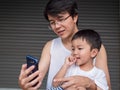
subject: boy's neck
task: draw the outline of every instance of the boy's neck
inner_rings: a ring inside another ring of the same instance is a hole
[[[91,61],[85,64],[79,66],[81,70],[87,71],[91,71],[89,70],[93,69],[94,65],[93,64],[93,60],[91,60]]]

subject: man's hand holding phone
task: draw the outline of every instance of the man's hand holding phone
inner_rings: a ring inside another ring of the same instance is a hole
[[[42,80],[41,82],[41,77],[40,73],[38,69],[38,60],[34,57],[30,55],[27,55],[26,58],[26,63],[28,64],[23,64],[20,72],[19,78],[19,82],[18,82],[20,87],[24,90],[38,90],[39,87],[40,89],[41,84]]]
[[[32,74],[36,72],[38,69],[38,59],[30,55],[28,55],[26,56],[27,68],[28,68],[32,66],[34,66],[34,69],[32,70],[31,71],[28,75],[29,77],[31,75],[32,77]],[[30,82],[34,80],[38,77],[38,75],[36,76],[31,80],[30,81]],[[33,87],[37,85],[38,83],[37,81],[37,83],[33,85]]]

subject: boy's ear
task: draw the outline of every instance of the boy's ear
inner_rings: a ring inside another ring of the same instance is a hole
[[[96,57],[97,53],[98,53],[98,49],[96,48],[94,49],[92,49],[91,53],[91,57]]]

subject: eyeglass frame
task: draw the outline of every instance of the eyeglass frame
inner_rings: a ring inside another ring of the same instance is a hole
[[[59,20],[56,21],[51,23],[49,21],[49,26],[48,27],[50,30],[54,28],[56,24],[60,24],[59,25],[63,24],[63,22],[65,22],[71,15],[67,16],[66,18]]]

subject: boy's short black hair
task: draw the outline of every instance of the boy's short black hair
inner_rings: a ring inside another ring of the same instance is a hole
[[[56,15],[63,13],[68,12],[72,17],[78,14],[78,9],[76,0],[49,0],[49,1],[46,6],[44,11],[44,15],[47,20],[48,20],[48,15],[54,16],[58,16]]]
[[[73,36],[72,41],[79,38],[83,40],[86,40],[89,45],[91,46],[91,50],[95,48],[98,48],[96,49],[100,50],[102,42],[100,35],[95,31],[91,29],[82,29],[84,30],[80,30]]]

